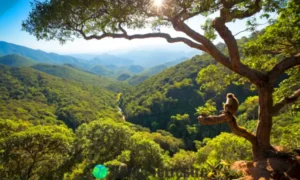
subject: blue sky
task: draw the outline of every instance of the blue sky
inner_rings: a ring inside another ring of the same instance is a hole
[[[89,53],[98,54],[102,53],[121,52],[133,50],[138,49],[157,49],[180,50],[188,51],[192,49],[182,44],[168,44],[165,40],[161,39],[152,39],[136,40],[130,41],[122,39],[105,39],[100,41],[96,40],[92,40],[88,41],[81,39],[77,39],[72,42],[68,42],[64,45],[60,45],[58,41],[37,41],[35,37],[28,34],[27,32],[21,31],[21,26],[22,20],[26,19],[29,13],[31,8],[30,4],[30,0],[0,0],[0,41],[4,41],[20,45],[26,46],[30,48],[36,49],[40,49],[47,52],[54,52],[64,54],[74,54]],[[204,18],[198,16],[192,19],[187,22],[192,28],[201,33],[200,24],[204,22]],[[234,33],[241,31],[245,29],[245,21],[237,21],[234,23],[227,24]],[[185,36],[171,29],[163,29],[163,31],[169,33],[173,36]],[[241,33],[238,37],[250,34],[248,33]],[[151,30],[142,30],[142,32],[148,32]],[[217,38],[216,42],[221,40]]]

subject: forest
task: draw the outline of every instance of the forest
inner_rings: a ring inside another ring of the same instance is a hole
[[[226,180],[231,179],[300,179],[300,14],[300,3],[296,0],[233,0],[227,1],[219,0],[189,1],[164,0],[154,9],[152,1],[99,1],[95,0],[83,1],[64,0],[60,1],[34,1],[29,16],[22,22],[23,30],[41,40],[57,40],[63,44],[76,37],[81,37],[86,40],[100,40],[107,37],[129,39],[162,38],[171,44],[180,42],[204,52],[187,60],[179,59],[175,62],[164,63],[145,70],[141,67],[132,64],[120,74],[105,69],[103,65],[92,66],[78,59],[34,51],[15,46],[11,49],[20,49],[18,54],[3,53],[9,48],[0,50],[0,179],[7,180],[55,179],[70,180],[95,179],[94,168],[101,164],[108,168],[107,180],[128,179],[165,179],[169,180],[184,179]],[[246,19],[246,29],[252,35],[236,38],[226,25],[242,19]],[[202,25],[203,35],[190,28],[184,21],[201,15],[207,19]],[[235,114],[224,109],[228,101],[227,93],[233,93],[240,103]],[[156,30],[165,25],[185,34],[189,37],[172,37],[168,34]],[[151,25],[154,32],[143,34],[129,34],[126,29],[141,29]],[[258,24],[255,13],[268,23],[263,29],[257,30]],[[213,43],[218,36],[224,42]],[[213,19],[209,16],[213,13],[218,14]],[[67,63],[56,63],[63,60]]]

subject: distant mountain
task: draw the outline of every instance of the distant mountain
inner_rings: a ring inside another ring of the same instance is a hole
[[[91,54],[70,54],[68,55],[79,59],[80,59],[84,60],[89,61],[95,58],[97,55]]]
[[[136,65],[125,66],[107,65],[97,65],[93,67],[88,70],[94,73],[99,75],[116,79],[118,79],[119,76],[123,74],[127,74],[130,76],[137,74],[143,71],[144,69],[143,67]]]
[[[133,62],[135,61],[126,58],[114,56],[115,55],[105,54],[101,54],[103,55],[99,55],[93,58],[92,60],[88,61],[88,64],[93,65],[107,65],[124,66],[129,66],[135,63]]]
[[[159,66],[152,67],[147,69],[140,74],[142,75],[149,76],[149,77],[159,73],[165,69],[168,68],[167,66],[163,65],[157,65]]]
[[[129,58],[135,61],[134,62],[134,63],[145,67],[152,67],[158,65],[159,65],[173,61],[180,59],[187,59],[192,57],[197,54],[201,54],[201,52],[199,51],[183,52],[185,51],[178,51],[158,50],[144,50],[146,51],[140,50],[135,50],[137,51],[132,51],[125,53],[120,54],[117,56],[120,56],[124,58]]]
[[[120,75],[117,77],[118,82],[119,81],[124,81],[130,78],[131,76],[128,74],[125,73]]]
[[[133,86],[136,85],[137,85],[144,81],[150,77],[154,75],[159,73],[168,68],[167,66],[163,65],[159,65],[157,66],[156,66],[146,69],[141,73],[137,75],[132,76],[129,80],[128,78],[128,83]]]
[[[180,58],[177,60],[165,63],[161,65],[159,65],[152,67],[146,69],[139,74],[133,76],[127,80],[128,83],[133,86],[137,85],[141,83],[150,77],[155,75],[170,67],[174,66],[178,64],[187,60],[189,58],[182,57],[184,58]]]
[[[132,65],[128,67],[128,70],[131,72],[136,74],[141,72],[145,69],[141,66],[137,65]]]
[[[31,67],[35,69],[51,75],[59,77],[70,80],[76,81],[81,83],[90,85],[95,86],[103,87],[110,90],[115,92],[119,92],[125,89],[128,89],[129,87],[130,86],[125,83],[117,82],[117,81],[105,77],[101,77],[98,75],[87,72],[82,71],[65,65],[62,66],[58,65],[38,64]]]
[[[112,72],[114,71],[107,68],[103,65],[98,65],[96,66],[95,66],[89,70],[92,72],[99,75],[109,77],[109,76],[113,76],[114,73]]]
[[[89,54],[77,54],[71,55],[71,56],[88,61],[89,61],[90,64],[94,65],[98,65],[100,64],[105,65],[109,64],[122,66],[123,65],[127,66],[132,65],[138,65],[142,66],[146,68],[167,63],[175,62],[179,60],[179,59],[183,59],[185,60],[197,55],[201,54],[202,52],[197,50],[193,50],[188,52],[184,51],[179,51],[164,49],[160,49],[156,50],[154,49],[150,50],[146,49],[144,50],[138,49],[140,50],[136,50],[123,53],[117,53],[97,55]],[[177,64],[172,64],[175,65]]]
[[[1,64],[13,67],[27,66],[31,66],[37,63],[38,62],[36,62],[31,59],[15,54],[10,54],[12,55],[7,55],[0,57],[0,64]]]
[[[162,64],[168,67],[171,67],[176,65],[189,59],[188,57],[182,57],[178,59],[173,61],[172,61]]]
[[[53,53],[49,53],[39,50],[35,50],[22,46],[0,41],[0,55],[4,55],[17,54],[33,60],[38,63],[62,65],[66,64],[71,67],[84,71],[89,71],[99,75],[117,79],[120,75],[124,74],[128,74],[129,76],[133,76],[138,74],[142,75],[143,78],[138,77],[139,83],[141,79],[146,79],[146,76],[151,76],[163,70],[162,66],[157,65],[164,65],[168,67],[175,65],[188,58],[182,58],[185,57],[189,57],[190,55],[195,53],[195,51],[189,52],[189,53],[177,51],[154,50],[144,51],[133,51],[117,55],[117,56],[108,54],[96,55],[83,55],[86,57],[93,57],[93,59],[88,61],[79,59],[69,56],[61,55]],[[22,64],[23,67],[26,63],[17,62],[19,63],[14,62],[15,66],[18,66],[18,64]],[[145,67],[151,67],[152,69],[145,70],[144,66]],[[143,72],[146,71],[146,74],[139,74]],[[33,64],[28,62],[27,66]],[[74,56],[80,56],[79,54]],[[136,82],[132,83],[136,85]]]
[[[64,63],[73,64],[83,67],[86,66],[85,61],[74,58],[75,57],[61,55],[54,53],[49,53],[39,50],[34,50],[26,47],[5,42],[4,41],[0,41],[0,55],[18,54],[34,60],[41,63],[56,64],[66,64]]]

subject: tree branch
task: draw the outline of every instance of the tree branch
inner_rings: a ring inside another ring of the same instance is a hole
[[[278,113],[285,105],[293,103],[297,101],[300,96],[300,89],[298,89],[298,90],[294,92],[291,96],[287,97],[286,97],[282,99],[277,103],[273,106],[272,115],[273,113],[273,115]]]
[[[118,26],[120,30],[123,34],[127,35],[127,34],[126,30],[122,27],[122,23],[120,22]]]
[[[233,36],[237,36],[238,34],[251,30],[255,31],[254,30],[254,28],[253,27],[249,27],[245,29],[241,31],[240,31],[233,35]],[[260,24],[256,24],[256,27],[268,24],[268,22],[266,23]]]
[[[199,116],[198,119],[199,123],[205,125],[210,125],[217,124],[221,123],[228,122],[232,119],[231,118],[228,114],[220,114],[222,115],[212,116]]]
[[[229,59],[222,53],[221,53],[213,43],[202,35],[198,33],[185,24],[184,22],[180,21],[173,20],[172,23],[175,30],[182,32],[189,36],[189,37],[202,44],[205,48],[207,53],[211,55],[217,61],[226,67],[230,69],[232,69],[231,66]]]
[[[215,116],[209,116],[203,117],[205,116],[199,116],[198,119],[199,123],[205,125],[219,124],[220,123],[227,122],[232,132],[237,135],[243,137],[249,141],[252,145],[256,145],[256,136],[252,133],[246,130],[245,128],[238,126],[236,121],[235,117],[228,113],[224,114],[223,114]]]
[[[154,33],[142,34],[128,35],[126,31],[122,28],[123,29],[119,29],[123,32],[123,34],[109,33],[105,33],[101,35],[91,35],[89,36],[84,33],[83,30],[76,30],[85,40],[89,40],[94,39],[100,40],[108,37],[115,38],[122,38],[130,40],[136,39],[155,38],[162,38],[166,39],[167,42],[172,43],[182,42],[191,47],[199,50],[206,51],[206,50],[203,45],[199,44],[188,39],[187,38],[179,37],[172,38],[169,34],[165,33]]]
[[[275,83],[275,82],[279,77],[282,74],[288,69],[289,69],[297,65],[300,65],[300,53],[297,54],[291,57],[286,58],[279,63],[274,66],[271,71],[268,72],[268,75],[271,82]]]
[[[236,8],[232,10],[231,9],[232,7],[238,3],[243,2],[239,0],[235,1],[228,6],[228,8],[227,9],[225,5],[224,7],[226,8],[221,9],[221,16],[225,21],[226,22],[230,22],[234,19],[243,19],[251,16],[255,14],[261,10],[261,8],[260,4],[261,0],[255,0],[254,4],[245,8],[247,8],[247,10],[240,10]]]
[[[232,66],[234,70],[238,70],[240,67],[240,58],[238,46],[236,40],[229,29],[227,27],[225,24],[225,22],[222,18],[218,17],[213,22],[213,28],[215,28],[218,33],[225,42],[228,48],[228,50]]]
[[[251,82],[257,85],[261,85],[259,83],[263,82],[261,81],[267,79],[264,74],[254,69],[252,69],[245,65],[241,63],[239,64],[240,68],[238,69],[234,69],[228,57],[218,50],[216,46],[209,40],[202,35],[198,33],[192,29],[183,22],[179,21],[172,21],[173,26],[175,30],[180,31],[184,33],[196,41],[202,44],[205,48],[206,52],[212,56],[215,60],[223,65],[229,69],[244,77],[248,78]]]

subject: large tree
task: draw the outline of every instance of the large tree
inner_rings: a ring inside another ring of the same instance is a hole
[[[256,68],[242,61],[241,58],[238,45],[235,37],[228,27],[228,23],[252,17],[256,14],[263,12],[264,17],[268,17],[268,13],[278,14],[288,7],[288,2],[284,0],[163,0],[161,5],[152,0],[52,0],[50,1],[34,1],[32,4],[32,10],[27,20],[23,21],[23,29],[39,39],[43,39],[50,40],[54,39],[58,40],[62,43],[77,37],[82,37],[87,40],[95,39],[100,40],[104,38],[124,38],[128,40],[150,38],[164,38],[170,43],[184,43],[190,47],[203,51],[209,54],[219,63],[238,75],[247,79],[256,86],[259,98],[259,117],[256,134],[255,135],[236,125],[233,120],[232,115],[228,114],[222,114],[218,116],[198,117],[201,123],[208,124],[224,122],[228,122],[231,128],[234,133],[245,138],[251,142],[253,149],[253,156],[256,160],[264,158],[267,151],[274,150],[270,143],[270,135],[272,127],[272,116],[281,109],[284,105],[295,101],[300,95],[300,89],[291,96],[283,99],[277,103],[273,103],[273,99],[272,95],[275,84],[281,75],[287,70],[295,66],[300,64],[299,49],[297,47],[290,51],[281,51],[282,46],[278,45],[276,49],[275,44],[286,44],[294,46],[300,37],[278,32],[273,38],[272,42],[265,41],[261,40],[261,47],[257,48],[278,57],[271,65],[271,69],[266,69]],[[207,17],[207,19],[202,26],[204,33],[193,29],[186,24],[187,19],[200,17],[199,16]],[[212,41],[217,35],[224,40],[228,50],[228,55],[219,51]],[[177,31],[184,33],[187,37],[173,37],[169,34],[160,32],[160,27],[167,26],[174,28]],[[153,31],[145,34],[128,34],[127,29],[143,29],[148,27],[152,27]],[[208,16],[213,13],[219,14],[211,20]],[[266,43],[274,48],[267,48],[264,43]],[[299,11],[295,11],[296,17],[299,16]],[[295,21],[290,23],[295,27]],[[260,62],[259,57],[255,61]]]

